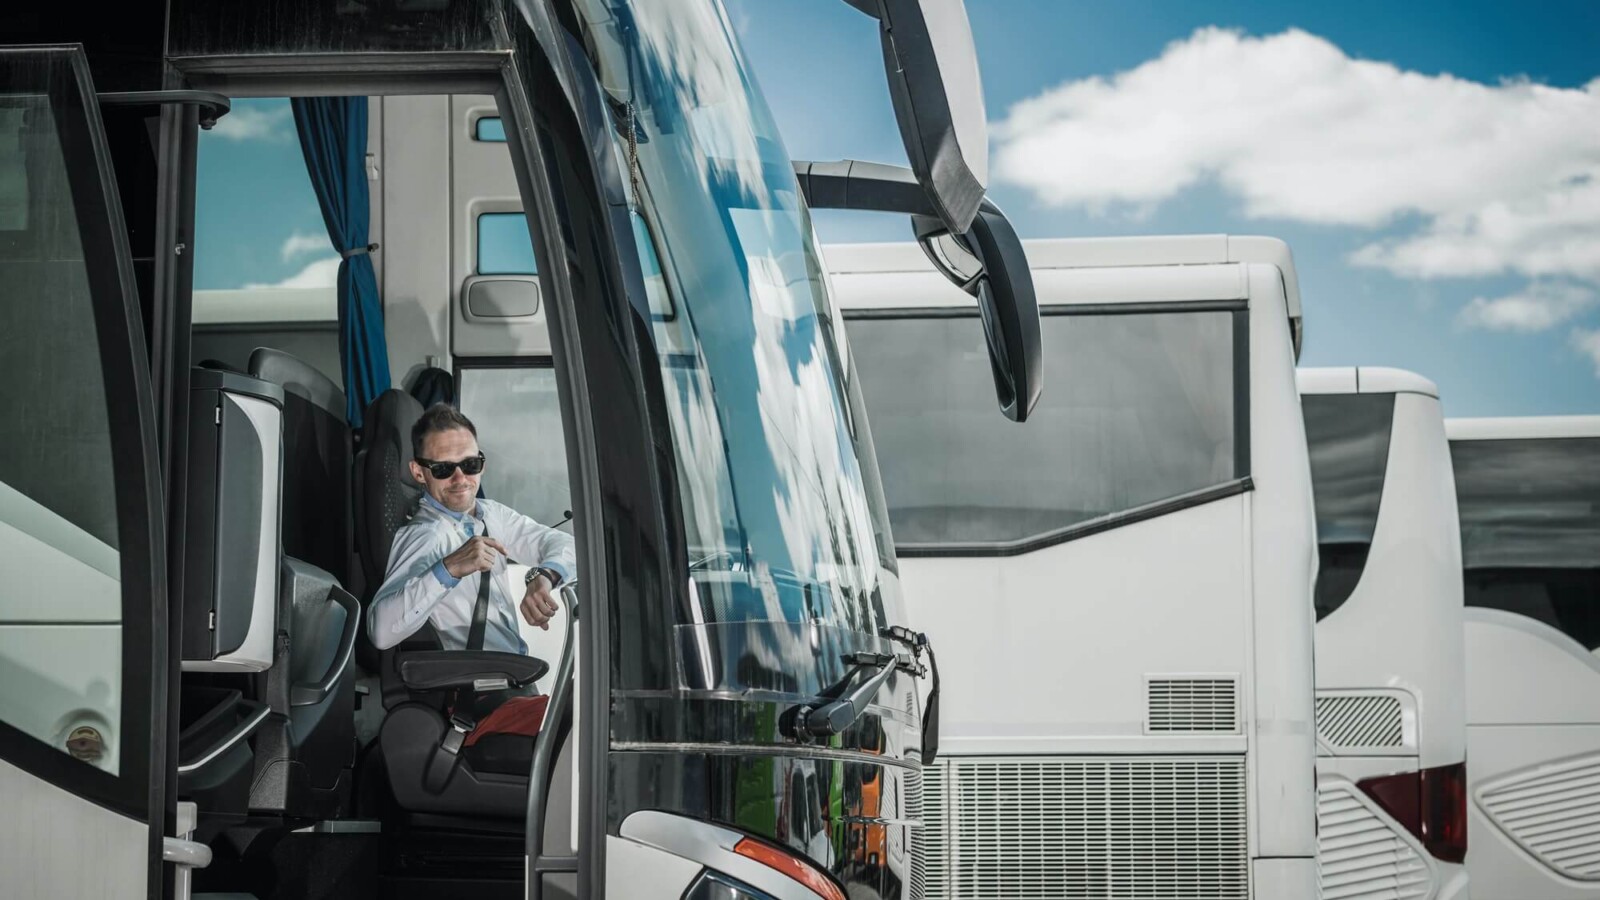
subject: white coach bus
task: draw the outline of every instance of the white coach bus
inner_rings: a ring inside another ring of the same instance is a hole
[[[1460,514],[1466,610],[1467,757],[1472,849],[1468,862],[1475,900],[1585,900],[1600,897],[1600,661],[1594,653],[1600,646],[1600,416],[1449,420],[1447,424]]]
[[[832,245],[824,251],[861,372],[908,604],[920,625],[937,632],[943,684],[940,757],[924,774],[928,898],[1103,897],[1301,898],[1315,896],[1312,610],[1314,523],[1309,469],[1294,370],[1300,313],[1295,271],[1286,244],[1259,237],[1188,236],[1024,241],[1035,284],[1048,363],[1042,397],[1024,429],[979,416],[992,403],[981,377],[990,365],[979,318],[914,245]]]
[[[1323,900],[1395,898],[1458,900],[1466,896],[1466,748],[1462,630],[1463,604],[1456,502],[1441,404],[1434,384],[1413,372],[1377,367],[1302,369],[1299,374],[1317,515],[1319,569],[1316,590],[1316,702],[1318,749],[1319,873]]]

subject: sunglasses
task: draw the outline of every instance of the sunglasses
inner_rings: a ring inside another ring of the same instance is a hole
[[[478,455],[457,461],[433,461],[418,457],[414,461],[429,471],[434,479],[443,480],[450,478],[458,466],[468,476],[477,475],[482,472],[485,464],[485,456],[481,451]]]

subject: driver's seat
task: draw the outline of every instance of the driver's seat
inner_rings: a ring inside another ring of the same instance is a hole
[[[471,717],[452,717],[447,713],[453,699],[465,708],[479,687],[489,690],[531,684],[546,673],[548,665],[537,658],[491,651],[443,651],[430,627],[426,626],[399,646],[373,653],[381,656],[379,667],[386,715],[378,738],[392,791],[399,806],[413,812],[518,818],[525,816],[534,737],[491,733],[466,746]],[[364,567],[377,576],[370,582],[373,593],[382,583],[393,538],[415,508],[419,491],[406,470],[412,426],[423,411],[419,403],[403,391],[392,389],[379,396],[366,412],[356,481],[361,486],[357,513]]]

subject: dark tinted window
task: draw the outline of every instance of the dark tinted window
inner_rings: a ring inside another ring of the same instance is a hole
[[[1592,650],[1600,646],[1600,438],[1454,441],[1451,445],[1461,525],[1467,605],[1508,610],[1535,618],[1559,629]]]
[[[1320,562],[1314,605],[1319,621],[1341,606],[1354,590],[1363,571],[1378,518],[1393,417],[1394,395],[1390,394],[1304,395],[1302,403],[1310,460],[1316,512]]]
[[[1225,482],[1246,474],[1236,470],[1233,311],[1047,315],[1041,321],[1047,380],[1038,408],[1023,427],[1004,422],[998,415],[982,327],[977,317],[857,318],[847,324],[870,414],[895,541],[899,546],[996,544],[1041,536],[1095,519]]]

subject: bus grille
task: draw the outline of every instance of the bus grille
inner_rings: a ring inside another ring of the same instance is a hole
[[[1318,874],[1323,900],[1421,900],[1432,892],[1430,865],[1416,847],[1384,819],[1349,781],[1336,781],[1318,787]]]
[[[926,827],[926,780],[922,771],[912,771],[906,779],[906,794],[905,817],[914,822],[922,822],[922,826],[914,825],[906,829],[909,858],[909,887],[906,900],[925,900],[927,876],[926,858],[928,842]]]
[[[1590,882],[1600,881],[1600,832],[1593,826],[1600,817],[1600,755],[1589,755],[1542,766],[1537,769],[1489,782],[1477,791],[1478,802],[1492,822],[1542,863],[1565,877]]]
[[[1124,757],[946,757],[924,770],[923,805],[926,897],[930,900],[1051,900],[1068,897],[1089,900],[1155,900],[1202,897],[1212,900],[1248,899],[1245,766],[1243,757]]]
[[[1150,677],[1147,681],[1147,733],[1239,733],[1236,681],[1232,678]]]
[[[1337,749],[1373,748],[1399,748],[1404,746],[1403,714],[1400,700],[1393,696],[1366,694],[1319,695],[1315,702],[1316,732],[1329,747]]]

